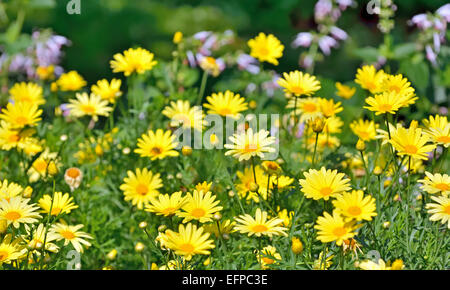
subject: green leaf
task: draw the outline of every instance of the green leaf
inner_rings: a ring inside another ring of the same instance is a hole
[[[429,68],[426,62],[422,60],[418,62],[411,62],[410,60],[406,60],[401,62],[400,66],[399,71],[407,76],[410,81],[420,90],[424,91],[427,87],[429,83],[429,79],[430,73]]]
[[[403,59],[408,57],[412,55],[417,50],[416,48],[416,44],[414,43],[405,43],[403,44],[402,44],[395,46],[393,54],[393,58],[396,59]]]
[[[353,52],[354,56],[362,59],[367,62],[375,62],[377,61],[380,54],[379,53],[377,49],[373,47],[366,47],[358,49],[357,49]]]

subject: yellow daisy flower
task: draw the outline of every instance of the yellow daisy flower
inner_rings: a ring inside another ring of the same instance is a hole
[[[98,121],[98,116],[108,117],[113,108],[108,106],[108,101],[102,100],[100,96],[93,94],[89,95],[86,93],[76,93],[76,99],[69,99],[70,104],[67,105],[67,107],[70,111],[70,115],[78,118],[85,116],[91,116],[94,121]]]
[[[353,97],[356,92],[356,88],[354,88],[344,85],[339,82],[338,81],[335,85],[337,90],[336,95],[345,99],[349,99]]]
[[[336,200],[332,202],[338,214],[340,214],[344,217],[347,222],[353,219],[357,221],[365,220],[367,221],[371,221],[373,217],[377,215],[376,210],[375,199],[371,196],[364,196],[364,192],[361,190],[354,190],[351,192],[346,192],[342,194],[336,196]]]
[[[383,81],[385,80],[386,76],[383,70],[377,71],[373,65],[366,65],[361,68],[358,68],[357,71],[355,82],[361,86],[364,89],[369,90],[373,94],[379,93],[383,91]]]
[[[184,218],[183,223],[186,223],[192,220],[197,220],[201,223],[204,223],[212,221],[212,217],[224,208],[221,206],[217,206],[220,201],[215,199],[217,197],[210,192],[206,192],[194,190],[192,195],[190,192],[186,196],[184,205],[182,207],[182,212],[177,213],[177,216]]]
[[[128,176],[123,179],[124,183],[120,185],[120,189],[124,192],[124,198],[126,201],[131,200],[132,204],[137,206],[138,209],[143,209],[143,204],[147,205],[152,199],[161,193],[157,190],[163,186],[163,184],[159,173],[155,174],[151,171],[146,168],[141,169],[137,168],[135,173],[131,171],[126,172]]]
[[[179,143],[175,141],[175,137],[170,130],[165,132],[161,129],[157,129],[156,133],[150,129],[147,134],[142,134],[141,138],[139,139],[137,144],[138,148],[133,151],[138,154],[142,157],[149,157],[152,161],[156,159],[163,159],[168,156],[175,157],[179,155],[179,152],[173,150]]]
[[[404,104],[401,99],[398,98],[395,92],[384,92],[375,96],[366,98],[365,102],[367,103],[367,106],[362,107],[374,112],[377,115],[389,113],[390,114],[395,114],[398,110],[404,106]]]
[[[310,120],[314,120],[315,118],[319,118],[323,116],[323,114],[320,107],[319,98],[315,97],[307,97],[309,98],[299,99],[296,102],[294,98],[289,99],[288,103],[286,107],[287,109],[292,108],[294,109],[293,113],[295,114],[299,112],[301,116],[299,121],[302,122],[306,122]],[[295,105],[297,106],[295,109]]]
[[[118,79],[113,78],[110,83],[105,79],[99,80],[96,84],[91,86],[91,92],[101,97],[102,100],[105,100],[109,102],[114,104],[118,98],[122,95],[122,93],[120,89],[122,81]]]
[[[427,192],[427,193],[434,194],[439,193],[443,195],[448,196],[450,193],[450,176],[446,174],[441,174],[439,173],[433,174],[429,172],[425,172],[426,178],[417,181],[422,184],[421,189]]]
[[[278,190],[281,190],[291,188],[292,183],[295,181],[294,178],[290,178],[292,177],[281,175],[283,176],[272,176],[271,179],[271,186],[269,187],[276,186],[277,186]]]
[[[410,82],[400,74],[397,75],[386,75],[382,85],[383,90],[389,92],[394,92],[397,98],[401,99],[403,108],[413,104],[419,98],[415,96],[415,91]]]
[[[31,230],[31,229],[27,231],[28,235],[24,235],[23,238],[29,248],[33,249],[33,253],[40,255],[40,248],[43,247],[45,240],[45,250],[55,253],[59,251],[59,247],[55,244],[51,243],[57,239],[56,235],[51,229],[47,230],[44,224],[40,223],[35,229]]]
[[[28,172],[30,182],[35,182],[41,178],[42,177],[46,177],[49,173],[49,166],[50,162],[54,162],[57,168],[59,168],[60,164],[59,163],[56,159],[59,153],[55,152],[50,152],[48,148],[46,148],[45,151],[40,154],[38,158],[36,158],[32,164],[32,165]]]
[[[4,120],[10,124],[11,128],[23,128],[26,126],[36,126],[41,119],[41,115],[43,111],[39,109],[37,104],[33,104],[25,102],[14,103],[16,104],[8,103],[5,110],[3,108],[0,114],[0,119]]]
[[[54,75],[55,69],[54,65],[51,65],[47,66],[40,66],[36,69],[36,73],[40,80],[50,80],[54,78]]]
[[[77,252],[83,253],[84,251],[83,246],[88,247],[92,244],[85,239],[93,239],[93,236],[79,230],[85,226],[81,224],[73,226],[68,225],[61,223],[56,224],[52,225],[51,229],[56,235],[57,240],[64,240],[64,246],[67,246],[70,242]]]
[[[334,197],[337,195],[346,191],[350,190],[350,179],[346,178],[344,173],[340,173],[336,170],[332,170],[322,167],[319,171],[311,168],[308,172],[304,172],[305,179],[300,179],[299,182],[302,187],[301,191],[304,193],[307,198],[311,198],[315,200],[323,199],[327,201],[330,197]]]
[[[197,130],[202,131],[204,127],[208,123],[203,119],[204,115],[201,107],[197,106],[191,107],[189,101],[176,100],[177,102],[170,101],[170,106],[165,107],[161,114],[171,119],[170,126],[174,127],[183,126],[183,128],[192,128]]]
[[[258,237],[265,235],[271,237],[274,235],[281,235],[286,236],[288,234],[284,232],[288,229],[280,225],[284,224],[282,219],[276,218],[268,219],[267,212],[263,211],[262,212],[260,208],[256,208],[255,218],[248,214],[242,215],[235,217],[236,222],[238,223],[235,227],[236,230],[243,234],[248,233],[248,237],[254,235]]]
[[[17,260],[23,256],[23,246],[20,246],[19,241],[20,243],[20,239],[18,239],[12,240],[12,236],[11,234],[7,234],[3,239],[1,244],[0,245],[0,265],[5,264],[9,264],[13,261]]]
[[[212,182],[209,183],[205,181],[202,183],[198,183],[195,187],[196,190],[198,191],[202,191],[206,192],[210,191],[212,184]]]
[[[197,228],[197,226],[190,223],[185,226],[182,224],[179,225],[179,231],[175,232],[168,229],[162,236],[164,243],[165,247],[170,249],[174,251],[178,255],[183,256],[187,261],[191,260],[192,256],[197,254],[206,255],[210,254],[209,250],[215,248],[214,242],[209,239],[210,235],[209,233],[204,233],[204,229],[201,227]]]
[[[428,153],[432,151],[437,145],[426,145],[429,140],[429,137],[422,133],[422,129],[418,128],[412,126],[408,129],[399,126],[391,131],[391,138],[390,142],[393,146],[397,152],[398,156],[404,156],[404,155],[419,159],[426,160],[428,159]]]
[[[202,69],[211,75],[215,77],[217,77],[220,73],[220,67],[218,62],[215,58],[210,56],[206,56],[201,59],[199,65]]]
[[[341,102],[334,103],[334,101],[333,99],[329,99],[329,100],[323,98],[319,98],[319,101],[320,109],[324,117],[328,118],[333,117],[338,113],[343,111],[343,107],[341,106]]]
[[[44,210],[40,211],[54,216],[57,216],[64,213],[68,214],[74,209],[79,208],[73,201],[73,197],[70,197],[68,193],[62,194],[62,192],[55,192],[54,194],[53,205],[52,202],[52,195],[44,195],[38,202],[39,206]],[[51,212],[49,211],[51,207]]]
[[[442,224],[448,223],[448,227],[450,230],[450,198],[445,196],[441,196],[435,197],[436,196],[431,196],[431,200],[432,199],[437,203],[428,203],[426,206],[428,210],[428,213],[432,214],[430,218],[431,221],[437,221],[441,220]]]
[[[236,223],[234,221],[228,220],[224,220],[226,221],[221,221],[217,223],[217,222],[204,225],[203,227],[205,231],[211,234],[213,234],[218,238],[220,235],[225,236],[223,235],[228,235],[234,232],[236,232],[235,231],[234,227]]]
[[[82,76],[75,71],[70,71],[70,72],[62,74],[58,80],[57,79],[56,83],[60,90],[65,91],[77,91],[84,87],[87,83]]]
[[[33,223],[37,222],[39,218],[41,218],[40,214],[35,211],[39,208],[33,204],[29,204],[30,199],[25,199],[19,196],[10,198],[9,200],[4,199],[0,200],[0,219],[7,221],[7,225],[13,224],[14,228],[18,228],[21,223]]]
[[[156,214],[156,215],[171,216],[179,212],[180,208],[185,204],[186,198],[181,196],[183,192],[179,191],[172,194],[173,195],[165,194],[166,195],[161,194],[156,197],[150,198],[150,203],[145,205],[145,211],[152,212]]]
[[[249,200],[253,199],[255,202],[259,202],[259,195],[252,190],[252,185],[256,184],[258,188],[261,195],[262,195],[263,199],[267,199],[267,176],[262,168],[258,165],[255,166],[256,183],[255,182],[252,167],[248,167],[244,168],[244,172],[238,171],[236,173],[239,180],[239,183],[236,184],[236,188],[240,196]],[[269,183],[270,190],[272,183]]]
[[[251,49],[250,56],[257,58],[261,62],[268,62],[274,65],[278,65],[278,59],[282,57],[283,55],[284,46],[281,43],[275,36],[271,34],[267,35],[261,32],[256,37],[248,41],[248,45]]]
[[[326,119],[325,125],[323,131],[326,133],[330,134],[334,134],[341,133],[342,131],[342,129],[341,129],[344,124],[344,123],[340,117],[336,116],[332,116],[332,117]],[[312,130],[312,128],[308,128],[311,130]]]
[[[224,147],[229,150],[225,153],[226,156],[231,155],[236,158],[240,161],[244,160],[248,160],[252,157],[257,156],[264,159],[264,153],[268,152],[269,153],[275,152],[275,148],[270,146],[275,143],[275,137],[267,136],[271,133],[266,130],[261,130],[254,134],[252,128],[249,128],[246,132],[238,133],[232,136],[228,137],[232,144],[225,144]]]
[[[257,260],[261,263],[262,269],[270,269],[269,265],[275,264],[282,259],[281,255],[278,253],[275,247],[269,245],[269,246],[264,247],[260,252],[257,252],[256,257],[257,255]]]
[[[154,54],[145,49],[139,47],[135,49],[131,48],[123,52],[123,54],[119,53],[114,55],[114,60],[109,61],[114,73],[123,72],[125,76],[129,76],[135,72],[141,74],[149,70],[152,70],[157,63],[154,59]]]
[[[6,180],[0,181],[0,200],[3,199],[9,200],[10,198],[15,197],[21,195],[23,191],[23,187],[16,183],[12,182],[8,182],[7,178]]]
[[[376,129],[378,129],[379,125],[374,123],[373,121],[372,121],[360,119],[353,121],[350,125],[350,127],[353,132],[357,137],[363,141],[367,142],[373,140],[375,140],[376,134]]]
[[[46,102],[43,96],[43,88],[37,84],[29,82],[30,83],[22,82],[20,83],[16,83],[9,91],[11,98],[14,102],[14,103],[19,102],[24,102],[32,104],[41,105]]]
[[[318,217],[316,224],[314,228],[318,230],[318,234],[317,239],[323,243],[327,243],[335,241],[338,246],[341,246],[344,241],[350,238],[352,238],[357,234],[353,232],[354,228],[351,224],[344,222],[344,220],[335,210],[332,215],[326,212],[323,213],[323,216]]]
[[[430,137],[431,141],[439,145],[441,145],[447,148],[450,146],[450,124],[447,119],[447,117],[443,116],[436,115],[435,117],[431,116],[430,115],[429,120],[423,120],[424,124],[428,127],[423,132]]]
[[[385,262],[381,259],[379,259],[378,262],[374,262],[370,260],[368,260],[364,261],[359,264],[359,268],[363,269],[364,270],[391,270],[391,267],[388,267]]]
[[[321,83],[317,80],[315,76],[305,73],[296,70],[289,73],[283,73],[283,78],[278,79],[277,83],[284,88],[284,92],[287,94],[291,94],[297,97],[304,96],[310,96],[317,91],[321,89]]]
[[[248,105],[245,101],[245,99],[238,94],[234,94],[233,92],[227,90],[225,93],[220,92],[216,93],[212,93],[211,95],[206,98],[208,103],[203,106],[209,109],[207,113],[210,114],[217,114],[223,116],[223,117],[230,116],[235,119],[239,118],[240,112],[244,111],[248,109]]]

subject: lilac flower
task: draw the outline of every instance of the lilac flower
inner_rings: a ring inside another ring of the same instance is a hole
[[[443,17],[444,17],[447,22],[450,22],[450,3],[448,4],[446,4],[438,9],[436,12],[438,14]]]
[[[316,3],[315,8],[315,18],[316,20],[320,20],[324,19],[327,15],[331,13],[333,6],[332,8],[332,4],[331,0],[320,0]]]
[[[332,26],[330,32],[331,34],[335,39],[340,40],[346,40],[348,36],[348,34],[343,30],[335,26]]]
[[[302,67],[307,69],[311,67],[312,67],[313,63],[314,65],[314,59],[309,55],[307,55],[302,59],[301,64]]]
[[[194,38],[199,40],[203,42],[213,33],[210,31],[200,31],[193,35]]]
[[[339,6],[339,7],[342,11],[346,10],[347,7],[353,5],[353,0],[336,0],[336,1]]]
[[[39,66],[47,66],[52,65],[58,63],[61,55],[62,54],[61,49],[63,45],[69,45],[70,43],[68,39],[62,36],[57,35],[53,35],[44,41],[39,41],[39,37],[39,32],[34,32],[33,37],[37,40],[36,47],[36,52],[37,62]]]
[[[213,34],[212,35],[208,37],[205,41],[203,45],[203,47],[209,50],[215,46],[217,42],[217,36]]]
[[[70,109],[67,107],[68,103],[64,103],[60,105],[60,109],[62,110],[62,114],[65,118],[66,117],[70,115]]]
[[[429,61],[435,66],[437,65],[436,60],[437,56],[435,52],[432,50],[431,46],[427,45],[426,48],[426,56]]]
[[[298,48],[300,46],[304,47],[308,47],[310,46],[313,39],[313,37],[311,33],[307,32],[300,32],[302,33],[298,33],[295,39],[292,43],[292,47],[294,48]]]
[[[438,111],[440,115],[447,116],[449,112],[448,108],[443,106],[444,107],[439,107]]]
[[[222,58],[218,58],[217,57],[216,62],[219,68],[219,69],[221,73],[224,69],[225,71],[226,66],[224,60]]]
[[[301,138],[303,136],[305,127],[305,125],[303,122],[299,124],[296,132],[296,138]]]
[[[441,19],[435,18],[434,23],[434,28],[438,30],[442,33],[445,34],[447,26],[447,22],[443,19]]]
[[[251,73],[254,74],[258,74],[260,70],[260,67],[256,64],[258,64],[258,61],[254,58],[247,54],[240,54],[237,59],[238,68],[241,70],[246,70]]]
[[[262,83],[262,87],[266,92],[269,97],[272,97],[274,94],[275,90],[279,88],[280,87],[278,84],[278,80],[280,77],[280,75],[276,74],[275,73],[271,80]]]
[[[440,37],[438,33],[433,33],[433,40],[434,48],[437,54],[438,53],[439,53],[441,46],[441,41]]]
[[[197,65],[196,59],[192,51],[187,51],[186,53],[187,59],[191,67],[196,67]]]
[[[417,14],[419,15],[415,15],[411,20],[411,23],[417,26],[418,28],[423,29],[427,29],[431,27],[433,25],[431,21],[429,20],[427,15],[425,14]]]
[[[325,35],[327,36],[324,36],[319,39],[319,43],[318,43],[320,48],[325,55],[329,55],[331,52],[331,47],[337,47],[338,45],[337,41],[333,38],[329,36]]]

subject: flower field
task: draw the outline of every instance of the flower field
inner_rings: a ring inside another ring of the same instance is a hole
[[[391,32],[394,28],[396,7],[393,1],[379,0],[377,29],[382,37],[378,47],[362,47],[354,52],[362,57],[357,67],[347,66],[353,77],[348,79],[324,77],[318,68],[352,37],[338,24],[341,15],[356,7],[356,1],[320,0],[313,5],[316,29],[292,35],[291,43],[283,43],[274,32],[264,31],[246,38],[232,31],[201,31],[191,35],[177,30],[169,44],[171,57],[162,57],[144,46],[130,43],[127,48],[111,54],[105,65],[114,77],[97,76],[93,82],[84,77],[84,72],[63,66],[66,47],[80,45],[50,30],[38,28],[29,34],[21,31],[25,15],[18,10],[6,30],[0,33],[0,268],[27,270],[85,269],[202,270],[329,270],[433,270],[450,268],[450,184],[449,167],[450,124],[448,118],[450,75],[450,48],[447,43],[449,37],[450,3],[430,12],[411,16],[408,25],[415,33],[412,42],[396,42]],[[290,50],[300,50],[299,61],[292,70],[279,70],[283,57]]]

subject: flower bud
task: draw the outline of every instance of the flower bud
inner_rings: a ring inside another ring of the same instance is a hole
[[[59,171],[57,167],[55,162],[54,161],[50,161],[48,167],[47,166],[47,171],[50,176],[53,176],[57,175]]]
[[[167,226],[163,224],[164,225],[160,225],[158,228],[159,233],[160,232],[164,232],[167,228]]]
[[[364,151],[366,148],[365,142],[362,140],[360,138],[356,144],[356,149],[359,151]]]
[[[380,166],[376,166],[373,171],[373,175],[374,174],[378,176],[381,175],[383,171],[381,167]]]
[[[147,222],[143,221],[139,223],[139,228],[141,229],[145,229],[147,226],[148,225]]]
[[[291,248],[294,254],[300,254],[303,250],[303,245],[299,238],[293,237],[292,240],[292,244]]]
[[[190,156],[192,153],[192,148],[189,146],[183,146],[182,149],[182,154],[185,156]]]
[[[107,255],[107,258],[110,260],[114,260],[116,258],[117,254],[118,253],[116,249],[111,250]]]
[[[383,223],[383,228],[388,228],[390,226],[390,222],[388,221],[387,221]]]
[[[27,186],[24,190],[22,194],[24,198],[30,198],[33,192],[33,189],[29,186]]]
[[[222,217],[223,216],[219,213],[215,213],[217,214],[213,214],[215,215],[213,216],[215,220],[219,221]]]
[[[402,270],[404,267],[403,261],[401,259],[397,259],[392,263],[391,268],[393,270]]]
[[[311,126],[312,130],[316,133],[321,133],[323,130],[325,125],[325,121],[324,118],[320,117],[317,117],[312,120],[311,120],[309,125]]]
[[[249,187],[250,191],[255,192],[257,192],[259,188],[259,185],[254,182],[251,182],[249,185]]]
[[[135,250],[136,252],[140,252],[144,250],[145,246],[143,243],[139,242],[135,245]]]

